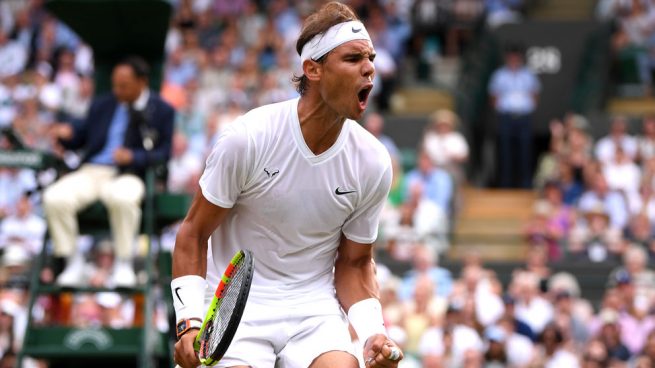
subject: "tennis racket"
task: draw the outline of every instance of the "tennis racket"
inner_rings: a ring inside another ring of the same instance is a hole
[[[216,364],[223,357],[235,334],[243,313],[248,297],[254,270],[254,260],[250,250],[241,250],[236,253],[230,262],[222,276],[194,344],[194,348],[198,353],[199,359],[202,365],[209,366]]]

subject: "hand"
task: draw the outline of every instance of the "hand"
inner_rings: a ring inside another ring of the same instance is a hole
[[[194,349],[194,342],[199,331],[198,329],[192,329],[182,335],[180,339],[176,342],[175,346],[174,355],[174,359],[175,363],[184,368],[195,368],[201,365],[199,360],[197,356],[197,353]]]
[[[49,129],[49,135],[55,140],[59,139],[66,140],[70,140],[73,136],[74,131],[72,127],[68,124],[64,123],[56,123],[51,125]]]
[[[368,338],[364,347],[364,355],[365,365],[367,368],[372,367],[383,367],[396,368],[400,360],[402,360],[404,356],[399,347],[391,340],[387,337],[381,334],[377,334]],[[399,354],[396,360],[389,359],[393,358],[392,354],[394,350]]]
[[[133,154],[131,150],[124,147],[120,147],[115,150],[114,149],[113,155],[114,161],[119,165],[127,165],[133,162]]]

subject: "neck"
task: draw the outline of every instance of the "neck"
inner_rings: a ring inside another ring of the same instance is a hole
[[[335,143],[338,138],[345,121],[344,117],[340,116],[334,111],[320,98],[312,98],[309,94],[302,97],[299,102],[298,107],[298,112],[301,130],[304,140],[308,147],[314,154],[318,155],[326,151]]]

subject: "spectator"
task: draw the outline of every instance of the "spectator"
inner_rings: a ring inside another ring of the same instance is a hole
[[[631,282],[636,289],[635,293],[643,295],[651,296],[655,295],[655,272],[648,268],[648,255],[645,249],[638,245],[632,245],[623,253],[623,264],[615,269],[609,276],[607,287],[616,287],[620,281],[625,280]]]
[[[447,300],[442,297],[435,296],[433,292],[435,287],[432,281],[428,275],[423,274],[417,278],[412,298],[404,303],[404,310],[403,327],[407,334],[406,351],[411,354],[418,353],[419,345],[422,336],[428,328],[444,317],[447,307]]]
[[[635,164],[633,160],[629,158],[620,146],[618,146],[612,160],[603,163],[602,171],[606,181],[610,189],[618,191],[623,194],[628,201],[637,196],[639,191],[639,187],[641,180],[641,171],[638,165]]]
[[[28,196],[24,195],[19,200],[16,207],[16,212],[10,215],[0,223],[0,248],[5,249],[10,246],[17,246],[23,248],[32,258],[40,253],[43,246],[43,241],[46,230],[46,224],[45,220],[34,213],[32,209],[32,204]]]
[[[635,160],[637,156],[638,150],[637,140],[632,136],[627,133],[628,123],[627,117],[621,116],[614,116],[611,122],[609,134],[599,139],[595,145],[594,152],[597,159],[601,162],[608,162],[614,160],[617,150],[617,146],[620,146],[624,154],[631,160]]]
[[[620,230],[612,227],[610,221],[610,217],[602,204],[598,204],[596,207],[584,212],[585,222],[579,221],[569,236],[569,247],[568,252],[571,259],[583,260],[595,262],[602,262],[611,260],[619,254],[622,237]]]
[[[515,322],[513,318],[508,316],[503,316],[497,323],[497,325],[505,335],[505,352],[509,365],[513,367],[525,367],[534,357],[534,345],[531,339],[517,332]]]
[[[565,344],[564,336],[560,328],[553,323],[546,325],[545,327],[540,335],[539,340],[541,344],[537,352],[535,361],[533,364],[547,368],[556,368],[560,367],[575,368],[579,367],[578,359],[574,354],[566,349]]]
[[[0,29],[0,80],[17,75],[23,71],[27,65],[28,57],[27,50],[23,44],[14,40],[9,39],[5,30]]]
[[[526,224],[524,232],[528,242],[532,248],[545,248],[549,257],[555,260],[559,258],[561,253],[558,241],[556,237],[557,229],[552,226],[551,218],[552,212],[551,205],[544,200],[539,200],[534,203],[531,217]]]
[[[603,342],[596,338],[590,341],[587,345],[584,351],[582,359],[582,368],[601,368],[609,366],[609,358],[607,350]]]
[[[606,179],[601,173],[595,172],[590,174],[589,179],[589,189],[583,193],[578,204],[578,210],[582,212],[588,212],[593,209],[597,209],[602,207],[609,217],[611,227],[620,230],[624,229],[628,222],[629,218],[628,206],[625,197],[618,192],[610,189]]]
[[[638,163],[639,161],[643,167],[647,161],[655,157],[655,115],[651,114],[648,114],[643,117],[642,122],[642,130],[641,134],[637,138],[637,143],[638,149],[637,153]]]
[[[626,346],[622,343],[620,335],[619,316],[615,310],[606,309],[599,312],[599,318],[601,325],[598,334],[600,341],[604,344],[609,356],[611,360],[627,361],[630,357],[630,353]]]
[[[532,179],[532,115],[537,105],[537,99],[541,86],[537,77],[524,63],[523,49],[515,44],[505,50],[505,64],[493,73],[489,86],[489,90],[498,120],[499,155],[498,164],[500,168],[499,183],[501,187],[515,187],[530,188]],[[518,177],[515,177],[516,172],[513,167],[518,167]],[[519,161],[517,166],[513,163],[515,158]]]
[[[200,156],[190,151],[186,136],[179,132],[173,134],[172,147],[172,155],[171,159],[168,163],[168,177],[167,190],[176,193],[195,193],[198,181],[203,168],[202,160]]]
[[[409,300],[415,288],[417,280],[424,275],[428,276],[434,287],[434,295],[445,298],[450,294],[452,287],[453,280],[450,271],[444,268],[438,266],[438,255],[435,250],[424,245],[419,245],[414,248],[413,264],[413,268],[405,274],[402,280],[398,291],[398,295],[401,300]]]
[[[494,325],[485,329],[484,336],[486,344],[486,351],[484,355],[485,367],[505,367],[508,363],[506,340],[507,336],[506,332],[500,328]]]
[[[417,167],[413,170],[407,173],[406,177],[408,189],[417,184],[423,188],[423,195],[434,203],[442,210],[444,214],[450,214],[452,205],[454,186],[453,180],[447,171],[439,167],[434,166],[426,150],[424,149],[419,152],[417,159]]]
[[[55,256],[66,257],[66,268],[58,278],[59,285],[75,286],[81,284],[84,256],[75,247],[78,230],[75,216],[79,210],[99,199],[107,206],[117,258],[114,275],[114,285],[129,287],[136,285],[136,277],[132,264],[134,244],[140,221],[140,203],[146,191],[142,177],[148,165],[166,162],[170,155],[174,110],[147,88],[148,67],[141,58],[131,57],[115,65],[112,76],[113,93],[101,96],[95,100],[83,125],[76,127],[68,125],[57,125],[53,130],[53,134],[68,149],[85,148],[82,167],[63,177],[46,189],[44,196],[44,206],[54,245]],[[83,191],[77,189],[81,187],[88,188]]]
[[[628,349],[632,355],[636,355],[642,351],[646,343],[648,335],[655,329],[655,318],[650,313],[650,296],[652,294],[637,294],[634,299],[631,308],[619,315],[619,328],[621,336],[621,341]]]
[[[31,191],[36,187],[36,179],[33,171],[26,169],[6,168],[0,167],[0,220],[10,214],[14,213],[17,205],[21,198],[26,192]]]
[[[539,280],[537,276],[531,273],[525,272],[519,272],[514,275],[511,287],[515,295],[516,300],[515,309],[516,318],[521,320],[528,324],[534,333],[541,334],[547,324],[551,322],[553,318],[553,307],[551,303],[542,296],[539,291]]]
[[[428,360],[442,360],[449,363],[448,367],[464,367],[467,356],[473,354],[468,352],[475,352],[482,353],[484,349],[483,341],[478,333],[472,328],[463,323],[461,305],[451,303],[446,313],[446,317],[443,327],[432,327],[425,331],[421,339],[419,346],[419,354],[423,357],[424,361]],[[468,359],[472,359],[476,357],[468,357]]]
[[[522,20],[521,10],[525,0],[485,0],[485,8],[487,15],[487,23],[491,28],[495,28],[507,23],[517,23]]]
[[[617,54],[620,63],[627,66],[631,69],[636,69],[636,76],[625,75],[628,68],[622,68],[621,82],[628,84],[631,83],[638,83],[645,87],[644,92],[646,95],[652,93],[652,63],[653,57],[650,53],[653,46],[653,37],[655,34],[655,27],[653,27],[655,20],[655,9],[649,1],[637,0],[629,0],[622,3],[618,13],[618,29],[613,36],[612,41],[612,47]]]
[[[392,138],[384,134],[384,130],[385,122],[384,117],[380,114],[375,112],[371,112],[366,115],[363,126],[384,145],[391,156],[392,160],[399,160],[401,159],[399,150]]]
[[[424,133],[422,145],[434,165],[445,169],[453,176],[458,186],[464,184],[464,176],[463,165],[468,161],[469,155],[469,147],[463,135],[456,130],[459,123],[459,118],[452,110],[442,109],[431,114],[428,120],[428,124]]]
[[[504,313],[499,320],[499,323],[502,324],[507,323],[507,321],[511,321],[512,325],[512,331],[527,338],[532,341],[536,341],[537,337],[533,332],[530,326],[526,323],[515,316],[515,298],[509,294],[505,294],[502,299],[504,304]],[[509,326],[505,326],[505,330],[509,330]]]

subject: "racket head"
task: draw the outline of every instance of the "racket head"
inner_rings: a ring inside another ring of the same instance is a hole
[[[242,250],[237,252],[223,274],[197,337],[195,346],[201,363],[206,366],[214,365],[221,359],[227,350],[238,328],[248,297],[254,271],[254,259],[250,250]]]

